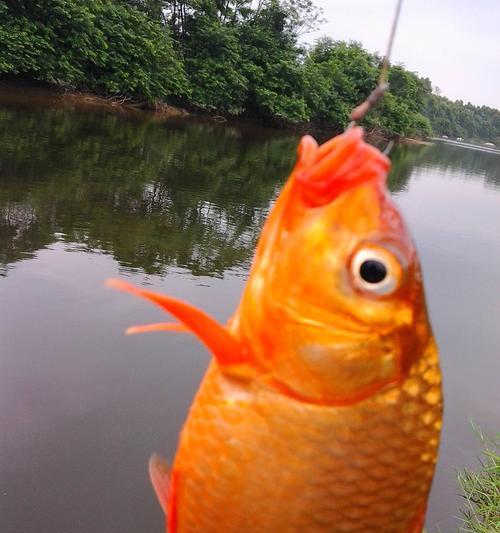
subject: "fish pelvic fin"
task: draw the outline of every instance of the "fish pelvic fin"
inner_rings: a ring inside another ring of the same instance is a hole
[[[411,523],[407,533],[422,533],[424,527],[426,511],[426,506],[424,503],[419,509],[415,515]]]
[[[154,454],[150,457],[148,465],[149,475],[152,485],[161,507],[166,515],[168,511],[170,488],[170,468],[166,459],[159,455]]]
[[[157,305],[178,319],[180,323],[161,323],[128,328],[127,333],[132,334],[153,331],[190,331],[198,337],[213,354],[218,363],[225,368],[232,365],[236,367],[244,365],[248,362],[245,351],[241,343],[231,334],[229,330],[203,311],[180,300],[164,295],[137,287],[120,279],[110,279],[106,281],[106,286],[141,297]]]

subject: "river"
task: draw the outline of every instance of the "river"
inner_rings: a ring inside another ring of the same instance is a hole
[[[163,316],[150,305],[103,288],[104,279],[118,276],[185,299],[225,322],[235,308],[246,279],[255,243],[269,207],[293,163],[298,134],[189,119],[157,120],[153,117],[66,106],[20,98],[4,98],[0,106],[0,530],[4,533],[38,532],[69,533],[150,533],[163,531],[163,519],[148,482],[147,460],[153,450],[172,458],[182,423],[209,357],[197,341],[187,335],[158,334],[124,337],[126,326],[163,320]],[[431,146],[398,146],[392,151],[393,168],[389,185],[412,230],[422,261],[431,317],[441,352],[446,408],[438,470],[431,494],[427,525],[431,532],[455,533],[459,511],[455,471],[465,466],[477,467],[480,442],[470,421],[488,433],[500,430],[500,273],[500,156],[437,143]]]

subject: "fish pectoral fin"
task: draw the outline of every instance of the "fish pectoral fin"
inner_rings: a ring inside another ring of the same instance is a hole
[[[165,330],[170,331],[184,331],[189,330],[201,340],[213,354],[220,366],[243,365],[247,362],[247,358],[240,342],[232,335],[228,329],[219,323],[203,311],[180,300],[137,287],[120,279],[110,279],[106,281],[106,286],[139,296],[157,305],[178,319],[181,324],[169,323],[153,324],[149,326],[136,326],[126,330],[130,334],[151,331]]]
[[[160,455],[154,454],[150,457],[148,466],[150,479],[159,502],[165,514],[167,514],[170,489],[170,468],[166,459]]]
[[[163,322],[161,323],[157,323],[138,326],[134,326],[127,328],[125,333],[128,335],[132,335],[151,332],[155,331],[159,331],[180,332],[191,333],[191,330],[185,325],[181,323],[177,322]]]

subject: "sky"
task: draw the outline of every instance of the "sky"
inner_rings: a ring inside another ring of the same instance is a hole
[[[458,99],[478,105],[486,105],[500,109],[500,0],[404,0],[398,28],[393,48],[392,62],[402,63],[410,70],[430,79],[434,86],[439,87],[442,95],[454,100]],[[385,52],[397,0],[313,0],[314,4],[324,9],[324,17],[328,22],[322,25],[319,30],[302,38],[311,43],[320,36],[326,35],[334,39],[360,41],[368,51]]]

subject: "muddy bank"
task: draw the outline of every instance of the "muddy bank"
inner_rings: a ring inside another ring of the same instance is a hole
[[[60,89],[48,86],[38,86],[19,84],[8,82],[0,82],[0,103],[26,104],[36,106],[47,106],[78,110],[93,109],[100,109],[116,113],[148,117],[157,119],[186,116],[190,114],[184,109],[162,103],[158,103],[155,107],[146,106],[144,102],[138,102],[126,97],[105,97],[86,92]]]

